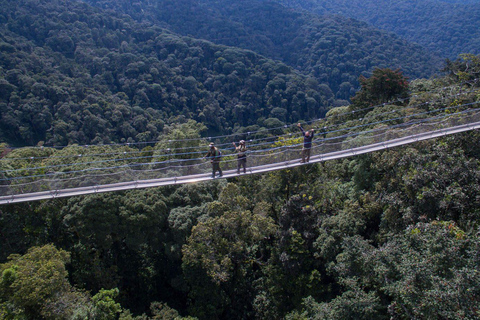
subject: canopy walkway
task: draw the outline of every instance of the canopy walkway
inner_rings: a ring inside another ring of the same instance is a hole
[[[36,156],[22,158],[5,156],[0,159],[0,204],[5,204],[107,192],[199,182],[211,180],[211,164],[203,158],[207,151],[209,142],[214,141],[224,154],[221,164],[223,171],[223,179],[290,168],[308,164],[300,163],[301,151],[303,143],[301,135],[295,125],[274,128],[262,136],[259,132],[250,132],[222,137],[157,141],[154,147],[138,149],[128,144],[108,146],[69,146],[55,153],[51,152],[42,157],[43,147],[36,147]],[[413,113],[406,112],[402,108],[386,110],[368,118],[357,118],[349,114],[335,115],[339,118],[335,125],[322,126],[324,119],[320,119],[307,125],[317,128],[311,152],[310,164],[363,154],[480,128],[480,110],[477,102],[447,107],[435,108],[430,105]],[[248,173],[238,175],[236,168],[237,160],[231,143],[244,137],[247,142],[248,151],[247,161]],[[29,165],[17,169],[13,165],[21,161]],[[84,150],[83,154],[77,151]]]

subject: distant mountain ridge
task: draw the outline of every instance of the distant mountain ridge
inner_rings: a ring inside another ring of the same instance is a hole
[[[327,14],[335,14],[352,18],[367,22],[371,25],[381,29],[393,32],[410,41],[415,42],[447,58],[454,59],[460,54],[465,53],[480,54],[480,4],[478,0],[473,1],[424,0],[409,0],[405,1],[393,0],[273,0],[288,7],[299,8],[322,15]]]
[[[273,59],[278,59],[306,74],[313,74],[321,83],[327,83],[338,99],[348,99],[354,92],[358,85],[357,79],[360,74],[368,75],[375,67],[401,68],[409,78],[428,77],[438,71],[443,60],[419,46],[408,42],[388,33],[380,31],[361,22],[337,16],[318,16],[290,9],[271,1],[251,0],[240,1],[224,0],[162,0],[156,1],[140,0],[134,3],[126,0],[84,0],[89,4],[129,15],[136,20],[162,26],[180,34],[209,40],[213,42],[252,50]]]

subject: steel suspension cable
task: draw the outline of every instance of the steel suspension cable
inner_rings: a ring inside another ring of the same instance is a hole
[[[465,105],[454,106],[433,110],[396,118],[380,121],[373,123],[369,123],[332,131],[329,133],[339,132],[369,126],[376,124],[385,123],[391,121],[409,118],[420,115],[429,114],[438,111],[444,111],[453,108],[457,108],[480,103],[478,102],[463,104]],[[84,172],[91,170],[101,170],[121,168],[137,166],[153,165],[176,162],[182,163],[181,162],[203,159],[201,158],[190,158],[188,159],[179,159],[156,162],[126,164],[118,166],[96,168],[73,171],[61,172],[61,174]],[[123,159],[112,159],[110,160],[98,161],[87,163],[76,163],[75,165],[95,164],[112,161],[119,161]],[[15,180],[25,178],[48,176],[48,173],[43,175],[30,176],[1,179],[0,180]],[[61,166],[48,166],[46,167],[27,168],[30,169],[52,169]],[[353,133],[340,136],[344,138],[367,132],[367,131]],[[255,152],[268,152],[274,148],[266,148],[268,149],[255,150]],[[6,170],[5,173],[11,172],[15,172],[15,170]],[[63,166],[73,166],[73,164],[69,164],[67,165],[60,165]],[[25,171],[26,167],[18,170],[21,171]],[[453,114],[447,114],[442,117],[450,116]],[[333,139],[338,138],[339,136],[330,138]],[[186,153],[190,155],[194,153]],[[423,120],[428,122],[428,119]],[[409,126],[409,123],[405,124]],[[58,175],[58,172],[54,173]],[[397,126],[403,125],[401,124]]]

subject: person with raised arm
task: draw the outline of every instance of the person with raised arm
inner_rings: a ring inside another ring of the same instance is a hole
[[[314,129],[311,129],[306,131],[305,132],[300,123],[299,122],[297,126],[300,128],[303,136],[303,141],[302,158],[301,163],[305,163],[309,162],[310,158],[312,143],[314,135]]]

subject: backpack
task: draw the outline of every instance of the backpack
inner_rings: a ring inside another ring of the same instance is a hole
[[[217,148],[218,154],[214,157],[218,160],[221,160],[222,156],[222,152],[218,149]]]
[[[238,150],[238,157],[241,158],[245,157],[246,155],[246,153],[247,149],[245,145],[241,145],[239,149]]]

